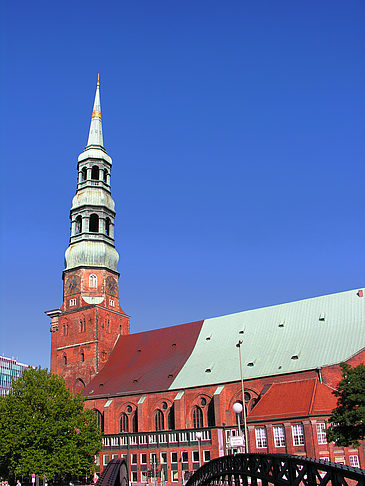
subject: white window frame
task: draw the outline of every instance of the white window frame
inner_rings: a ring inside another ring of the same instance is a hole
[[[92,273],[89,277],[89,288],[97,288],[97,275],[93,274]]]
[[[106,466],[109,462],[109,456],[110,455],[106,454],[104,455],[103,456],[103,466]]]
[[[115,301],[113,299],[109,299],[109,304],[111,307],[115,307]]]
[[[275,447],[285,447],[286,445],[285,430],[284,426],[273,426],[274,443]]]
[[[178,462],[178,453],[176,451],[172,451],[170,454],[170,458],[171,464],[177,464]],[[174,454],[176,454],[176,461],[173,461],[172,456]]]
[[[296,424],[291,426],[292,428],[292,433],[293,445],[296,446],[301,446],[305,444],[304,433],[304,428],[302,424]]]
[[[192,453],[192,462],[195,463],[199,463],[200,461],[199,451],[197,450],[193,450]],[[194,460],[194,455],[197,454],[198,460]]]
[[[176,483],[179,481],[178,478],[178,470],[172,470],[171,473],[171,482]]]
[[[140,453],[140,462],[141,466],[143,463],[143,465],[147,464],[147,453]],[[143,455],[145,455],[145,462],[143,462]]]
[[[77,302],[77,299],[75,298],[71,299],[69,301],[69,306],[71,307],[76,306]]]
[[[167,464],[167,452],[161,452],[160,455],[160,463],[163,464]],[[165,455],[165,460],[163,459],[163,455]]]
[[[134,453],[132,453],[131,458],[131,464],[136,465],[137,465],[138,461],[138,454]],[[135,458],[135,463],[134,461]]]
[[[259,428],[255,428],[256,446],[258,448],[267,448],[267,439],[266,428],[264,427],[257,427]]]
[[[349,455],[349,462],[351,467],[356,467],[360,468],[359,456],[356,454],[352,454],[354,455]]]
[[[184,464],[188,464],[189,460],[189,452],[187,451],[181,451],[181,462]],[[185,462],[183,454],[187,454],[187,459]]]
[[[211,459],[211,451],[209,450],[203,450],[203,463],[209,462]],[[207,453],[209,454],[209,458],[207,460],[206,456],[206,452]]]
[[[318,444],[320,445],[327,444],[326,429],[325,423],[323,422],[321,422],[316,424],[317,436]]]

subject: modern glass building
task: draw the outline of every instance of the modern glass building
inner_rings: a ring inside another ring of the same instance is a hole
[[[22,374],[24,369],[28,368],[30,365],[23,364],[18,362],[14,359],[2,356],[0,356],[0,395],[5,395],[9,393],[11,386],[11,378],[18,379]]]

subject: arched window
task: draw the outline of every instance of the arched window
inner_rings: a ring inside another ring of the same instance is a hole
[[[91,179],[94,180],[99,180],[99,167],[97,166],[93,166],[91,172]]]
[[[110,228],[110,218],[107,217],[105,223],[105,233],[108,237],[109,236]]]
[[[138,433],[138,419],[137,410],[136,410],[132,417],[132,432],[136,433],[137,431]]]
[[[89,288],[97,288],[97,276],[95,274],[91,274],[89,277]]]
[[[82,181],[86,181],[87,177],[87,169],[84,167],[82,170]]]
[[[102,433],[103,431],[104,433],[104,417],[102,413],[98,410],[97,409],[93,409],[93,412],[96,414],[97,420],[98,425]]]
[[[63,355],[63,363],[65,367],[67,364],[67,356],[65,355]]]
[[[208,408],[207,416],[208,422],[208,426],[215,426],[215,419],[214,400],[214,396],[209,403]]]
[[[175,420],[174,409],[174,405],[172,405],[169,411],[168,416],[168,429],[171,430],[175,430]]]
[[[98,232],[99,230],[99,218],[97,214],[91,214],[89,221],[89,231],[92,232]]]
[[[81,358],[81,362],[84,362],[85,360],[85,356],[83,351],[82,351],[80,356]]]
[[[128,417],[126,413],[122,413],[121,417],[120,418],[120,432],[129,432],[129,421]]]
[[[77,393],[81,393],[85,387],[85,384],[81,378],[78,378],[75,382],[73,387],[75,395]]]
[[[203,426],[203,413],[200,407],[196,406],[195,406],[193,410],[193,428],[202,428]]]
[[[107,169],[104,169],[103,174],[103,181],[106,182],[107,182],[107,173],[108,175]]]
[[[157,431],[164,430],[164,416],[161,410],[157,410],[155,414],[155,430]]]
[[[75,230],[75,234],[80,234],[82,231],[82,218],[79,214],[76,219]]]

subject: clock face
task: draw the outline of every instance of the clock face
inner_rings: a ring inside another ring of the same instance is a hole
[[[71,276],[66,280],[65,285],[65,292],[67,295],[71,295],[80,292],[80,284],[81,280],[79,276],[75,275]]]
[[[106,292],[110,294],[110,295],[117,296],[118,290],[118,288],[116,279],[111,276],[108,276],[105,282]]]

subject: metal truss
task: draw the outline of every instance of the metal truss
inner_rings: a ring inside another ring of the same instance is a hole
[[[263,486],[273,485],[284,486],[323,486],[327,485],[340,486],[365,486],[365,471],[361,469],[314,459],[282,454],[239,454],[226,456],[215,459],[204,465],[193,474],[185,486],[255,486],[259,484]]]

